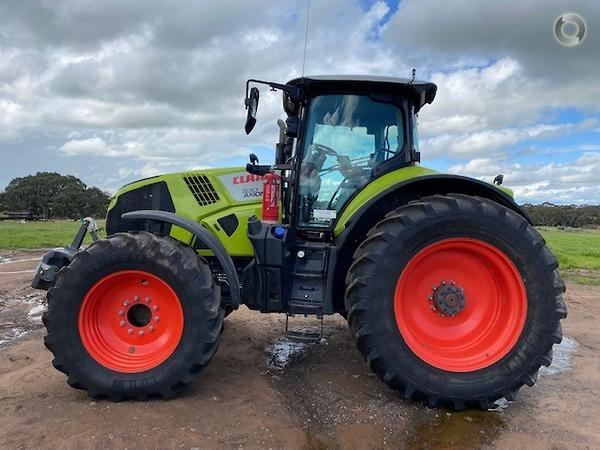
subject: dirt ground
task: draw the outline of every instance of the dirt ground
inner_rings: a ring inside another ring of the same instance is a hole
[[[429,409],[421,404],[405,400],[387,388],[372,375],[356,350],[342,318],[338,316],[325,319],[325,339],[320,343],[308,345],[293,344],[283,338],[284,316],[262,315],[243,308],[227,318],[224,339],[209,369],[184,395],[172,401],[126,402],[91,401],[85,393],[67,387],[65,376],[51,367],[51,355],[42,344],[43,330],[40,321],[44,298],[28,287],[40,252],[0,252],[0,444],[0,448],[324,448],[566,448],[600,448],[600,405],[596,397],[600,390],[600,287],[569,284],[567,294],[569,316],[563,323],[566,338],[555,351],[555,364],[542,372],[535,387],[521,389],[516,402],[501,401],[496,411],[469,410],[458,413],[443,409]]]

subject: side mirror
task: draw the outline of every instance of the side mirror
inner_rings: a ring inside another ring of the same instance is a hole
[[[247,116],[245,126],[245,130],[246,134],[250,134],[254,127],[256,123],[256,116],[258,107],[259,99],[259,91],[257,87],[252,87],[249,96],[245,100],[245,104],[247,111]]]

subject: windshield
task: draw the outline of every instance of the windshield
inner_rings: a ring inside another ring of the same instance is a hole
[[[392,104],[374,101],[368,96],[346,95],[324,95],[313,99],[308,115],[307,129],[304,140],[298,192],[300,205],[299,226],[329,227],[334,222],[337,214],[352,195],[372,178],[374,168],[392,158],[402,156],[405,149],[404,123],[402,111],[399,107]]]

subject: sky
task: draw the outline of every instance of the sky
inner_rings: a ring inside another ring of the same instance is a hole
[[[0,4],[0,191],[12,178],[46,170],[72,174],[111,193],[127,182],[165,172],[246,164],[248,152],[258,153],[262,164],[273,160],[277,118],[283,117],[280,93],[262,92],[257,127],[249,137],[243,132],[245,79],[254,78],[283,82],[301,75],[308,0],[199,1],[41,0],[3,0]],[[500,172],[520,203],[600,203],[600,2],[595,0],[419,1],[311,0],[305,74],[362,74],[409,77],[414,66],[418,77],[438,84],[437,100],[421,109],[419,120],[421,160],[424,166],[490,181]],[[555,39],[553,31],[556,18],[571,11],[581,16],[587,25],[584,40],[577,46],[565,47]]]

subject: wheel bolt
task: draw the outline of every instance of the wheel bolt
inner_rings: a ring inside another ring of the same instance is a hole
[[[133,334],[133,329],[129,328],[131,329],[128,329],[128,334],[131,334],[129,335]]]
[[[436,311],[436,307],[434,306],[431,307],[432,311]]]
[[[123,304],[126,308],[129,304],[129,301],[127,300],[126,299],[123,303]]]
[[[444,285],[446,284],[445,281],[441,281],[441,284]]]
[[[154,317],[154,319],[157,323],[160,319],[158,315]]]
[[[427,299],[432,301],[433,299],[433,297],[431,296]]]
[[[124,321],[120,321],[120,326],[123,327],[125,326],[126,322]]]
[[[438,314],[441,316],[439,317],[444,317],[444,314],[442,313]]]
[[[154,331],[154,327],[155,326],[151,325],[148,327],[149,331],[153,332]]]
[[[136,302],[140,299],[139,298],[138,296],[134,296],[133,299],[134,302]]]
[[[119,316],[123,316],[124,314],[124,309],[120,309],[118,313]]]
[[[150,297],[146,297],[144,300],[145,303],[150,303],[151,301]]]
[[[159,307],[156,305],[154,305],[152,309],[154,310],[152,311],[156,311],[154,312],[158,311]]]
[[[453,285],[456,285],[456,282],[455,281],[451,281],[452,286]]]
[[[144,335],[144,331],[142,330],[140,330],[138,334],[140,335],[138,336],[143,336]]]

